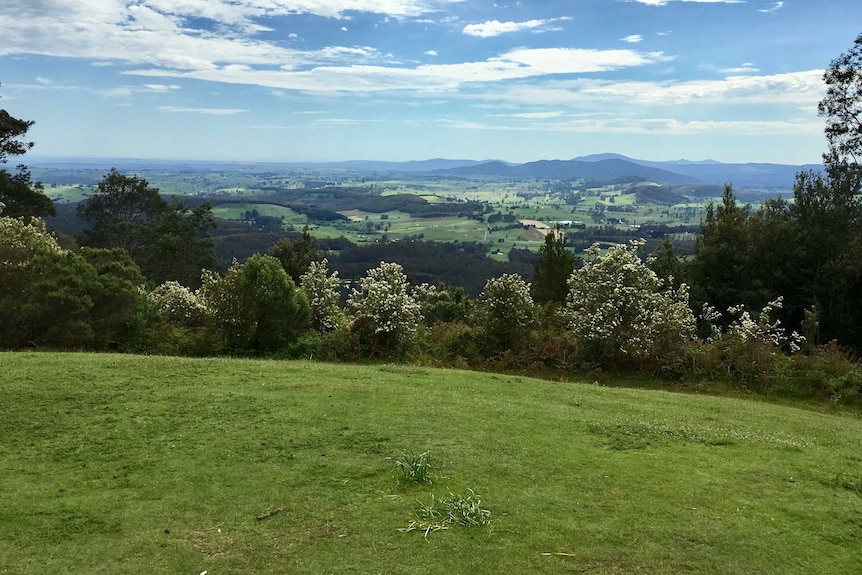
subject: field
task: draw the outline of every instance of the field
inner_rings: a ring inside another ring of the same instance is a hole
[[[0,470],[0,573],[572,573],[847,574],[862,565],[862,421],[855,415],[817,412],[747,400],[610,388],[591,383],[551,383],[526,378],[388,365],[363,366],[233,359],[186,359],[119,355],[0,353]],[[455,526],[428,534],[399,531],[415,521],[423,503],[473,490],[491,515],[491,526]],[[431,485],[406,482],[394,462],[404,453],[431,451]]]
[[[599,226],[630,233],[646,226],[686,227],[685,234],[698,226],[708,203],[720,197],[722,187],[689,185],[663,186],[648,182],[609,183],[545,179],[510,180],[491,177],[443,177],[432,174],[389,174],[356,170],[328,169],[289,169],[260,172],[250,166],[246,170],[203,171],[142,170],[139,174],[165,194],[212,202],[214,215],[224,219],[252,221],[251,212],[270,220],[266,224],[297,232],[307,225],[318,239],[343,237],[358,244],[414,238],[447,242],[477,242],[487,244],[489,254],[505,259],[512,248],[537,251],[543,243],[542,235],[520,228],[519,220],[537,220],[553,227],[555,221],[577,222],[578,228]],[[485,212],[471,215],[467,213],[428,217],[412,215],[400,208],[372,211],[340,206],[330,198],[324,208],[345,215],[348,221],[313,217],[295,209],[295,202],[322,207],[311,195],[315,189],[337,190],[367,190],[368,198],[407,195],[420,197],[430,205],[480,202]],[[46,191],[58,203],[80,202],[95,189],[92,183],[98,174],[91,170],[67,171],[42,168],[37,175],[51,182]],[[746,201],[755,205],[778,192],[739,191]],[[495,217],[514,218],[506,221],[491,220]]]

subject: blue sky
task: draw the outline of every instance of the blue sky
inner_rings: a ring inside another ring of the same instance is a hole
[[[616,152],[647,160],[709,159],[730,162],[818,163],[826,145],[816,107],[823,93],[822,72],[832,59],[850,48],[862,28],[862,2],[856,0],[548,0],[495,2],[488,0],[1,0],[0,5],[0,106],[19,118],[34,120],[32,157],[119,157],[255,161],[414,160],[438,157],[524,161],[570,158],[591,153]]]

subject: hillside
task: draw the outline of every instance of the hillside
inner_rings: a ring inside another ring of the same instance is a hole
[[[604,181],[627,177],[637,177],[643,180],[676,184],[697,182],[698,180],[662,169],[641,165],[630,161],[612,158],[595,162],[544,160],[517,165],[510,165],[499,162],[491,162],[483,164],[434,171],[435,174],[469,176],[491,176],[515,178],[584,179]]]
[[[0,353],[0,466],[4,470],[0,504],[0,572],[19,573],[481,573],[704,573],[847,574],[862,565],[862,475],[859,464],[860,420],[743,400],[607,388],[594,384],[550,383],[527,378],[387,365],[367,366],[227,359],[185,359],[119,355]],[[491,526],[460,526],[429,533],[403,532],[426,506],[471,489],[491,513]],[[403,455],[427,450],[431,453],[431,484],[408,483],[395,464]]]

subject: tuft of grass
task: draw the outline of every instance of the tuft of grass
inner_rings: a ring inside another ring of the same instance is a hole
[[[480,527],[490,525],[491,510],[481,507],[481,500],[472,489],[468,489],[462,494],[455,494],[450,491],[448,496],[440,499],[431,494],[429,504],[420,504],[420,510],[417,518],[406,527],[398,530],[403,532],[422,531],[426,539],[430,533],[448,529],[454,526]]]
[[[395,460],[396,467],[400,470],[405,480],[415,483],[432,484],[431,473],[432,466],[430,451],[427,450],[421,453],[413,452],[405,452]]]

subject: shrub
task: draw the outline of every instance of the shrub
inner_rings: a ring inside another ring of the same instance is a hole
[[[203,284],[199,293],[204,306],[209,310],[215,326],[222,336],[228,348],[235,351],[272,352],[295,339],[308,328],[311,312],[306,296],[298,290],[277,259],[273,257],[254,255],[241,266],[235,261],[222,278],[213,272],[205,271],[202,278]]]
[[[614,246],[602,257],[598,245],[594,245],[585,252],[592,259],[571,275],[568,282],[569,292],[565,305],[561,311],[573,336],[583,342],[596,361],[606,365],[632,364],[659,368],[675,362],[686,350],[694,339],[696,323],[688,304],[688,288],[684,283],[676,290],[665,286],[663,281],[638,259],[637,252],[646,242],[641,240],[631,242],[631,247]]]
[[[347,301],[347,306],[350,316],[352,329],[370,349],[370,355],[403,352],[422,320],[420,305],[413,293],[410,292],[408,281],[401,264],[381,262],[379,266],[368,271],[366,276],[359,280],[359,289],[353,289]]]
[[[328,260],[324,259],[320,261],[313,261],[309,264],[308,271],[301,276],[300,284],[309,302],[311,313],[311,327],[319,331],[330,331],[335,329],[344,322],[344,313],[340,305],[340,297],[338,291],[340,283],[337,270],[328,276]]]
[[[794,353],[798,351],[805,338],[795,332],[788,335],[778,319],[773,319],[774,311],[782,307],[782,298],[780,297],[765,306],[755,318],[741,305],[730,307],[727,312],[731,319],[727,328],[723,330],[714,323],[722,319],[722,315],[709,306],[705,306],[700,318],[709,325],[711,334],[707,341],[707,346],[717,350],[723,370],[733,378],[748,385],[752,385],[758,382],[768,383],[776,378],[784,375],[789,366],[783,351]]]
[[[196,293],[175,281],[168,281],[155,288],[147,296],[151,311],[161,320],[178,326],[193,327],[199,327],[204,325],[207,315],[207,309]]]
[[[490,351],[500,351],[520,348],[527,335],[537,327],[538,311],[530,293],[530,285],[517,274],[505,274],[498,278],[489,280],[480,294],[477,311],[477,321],[484,331]]]

